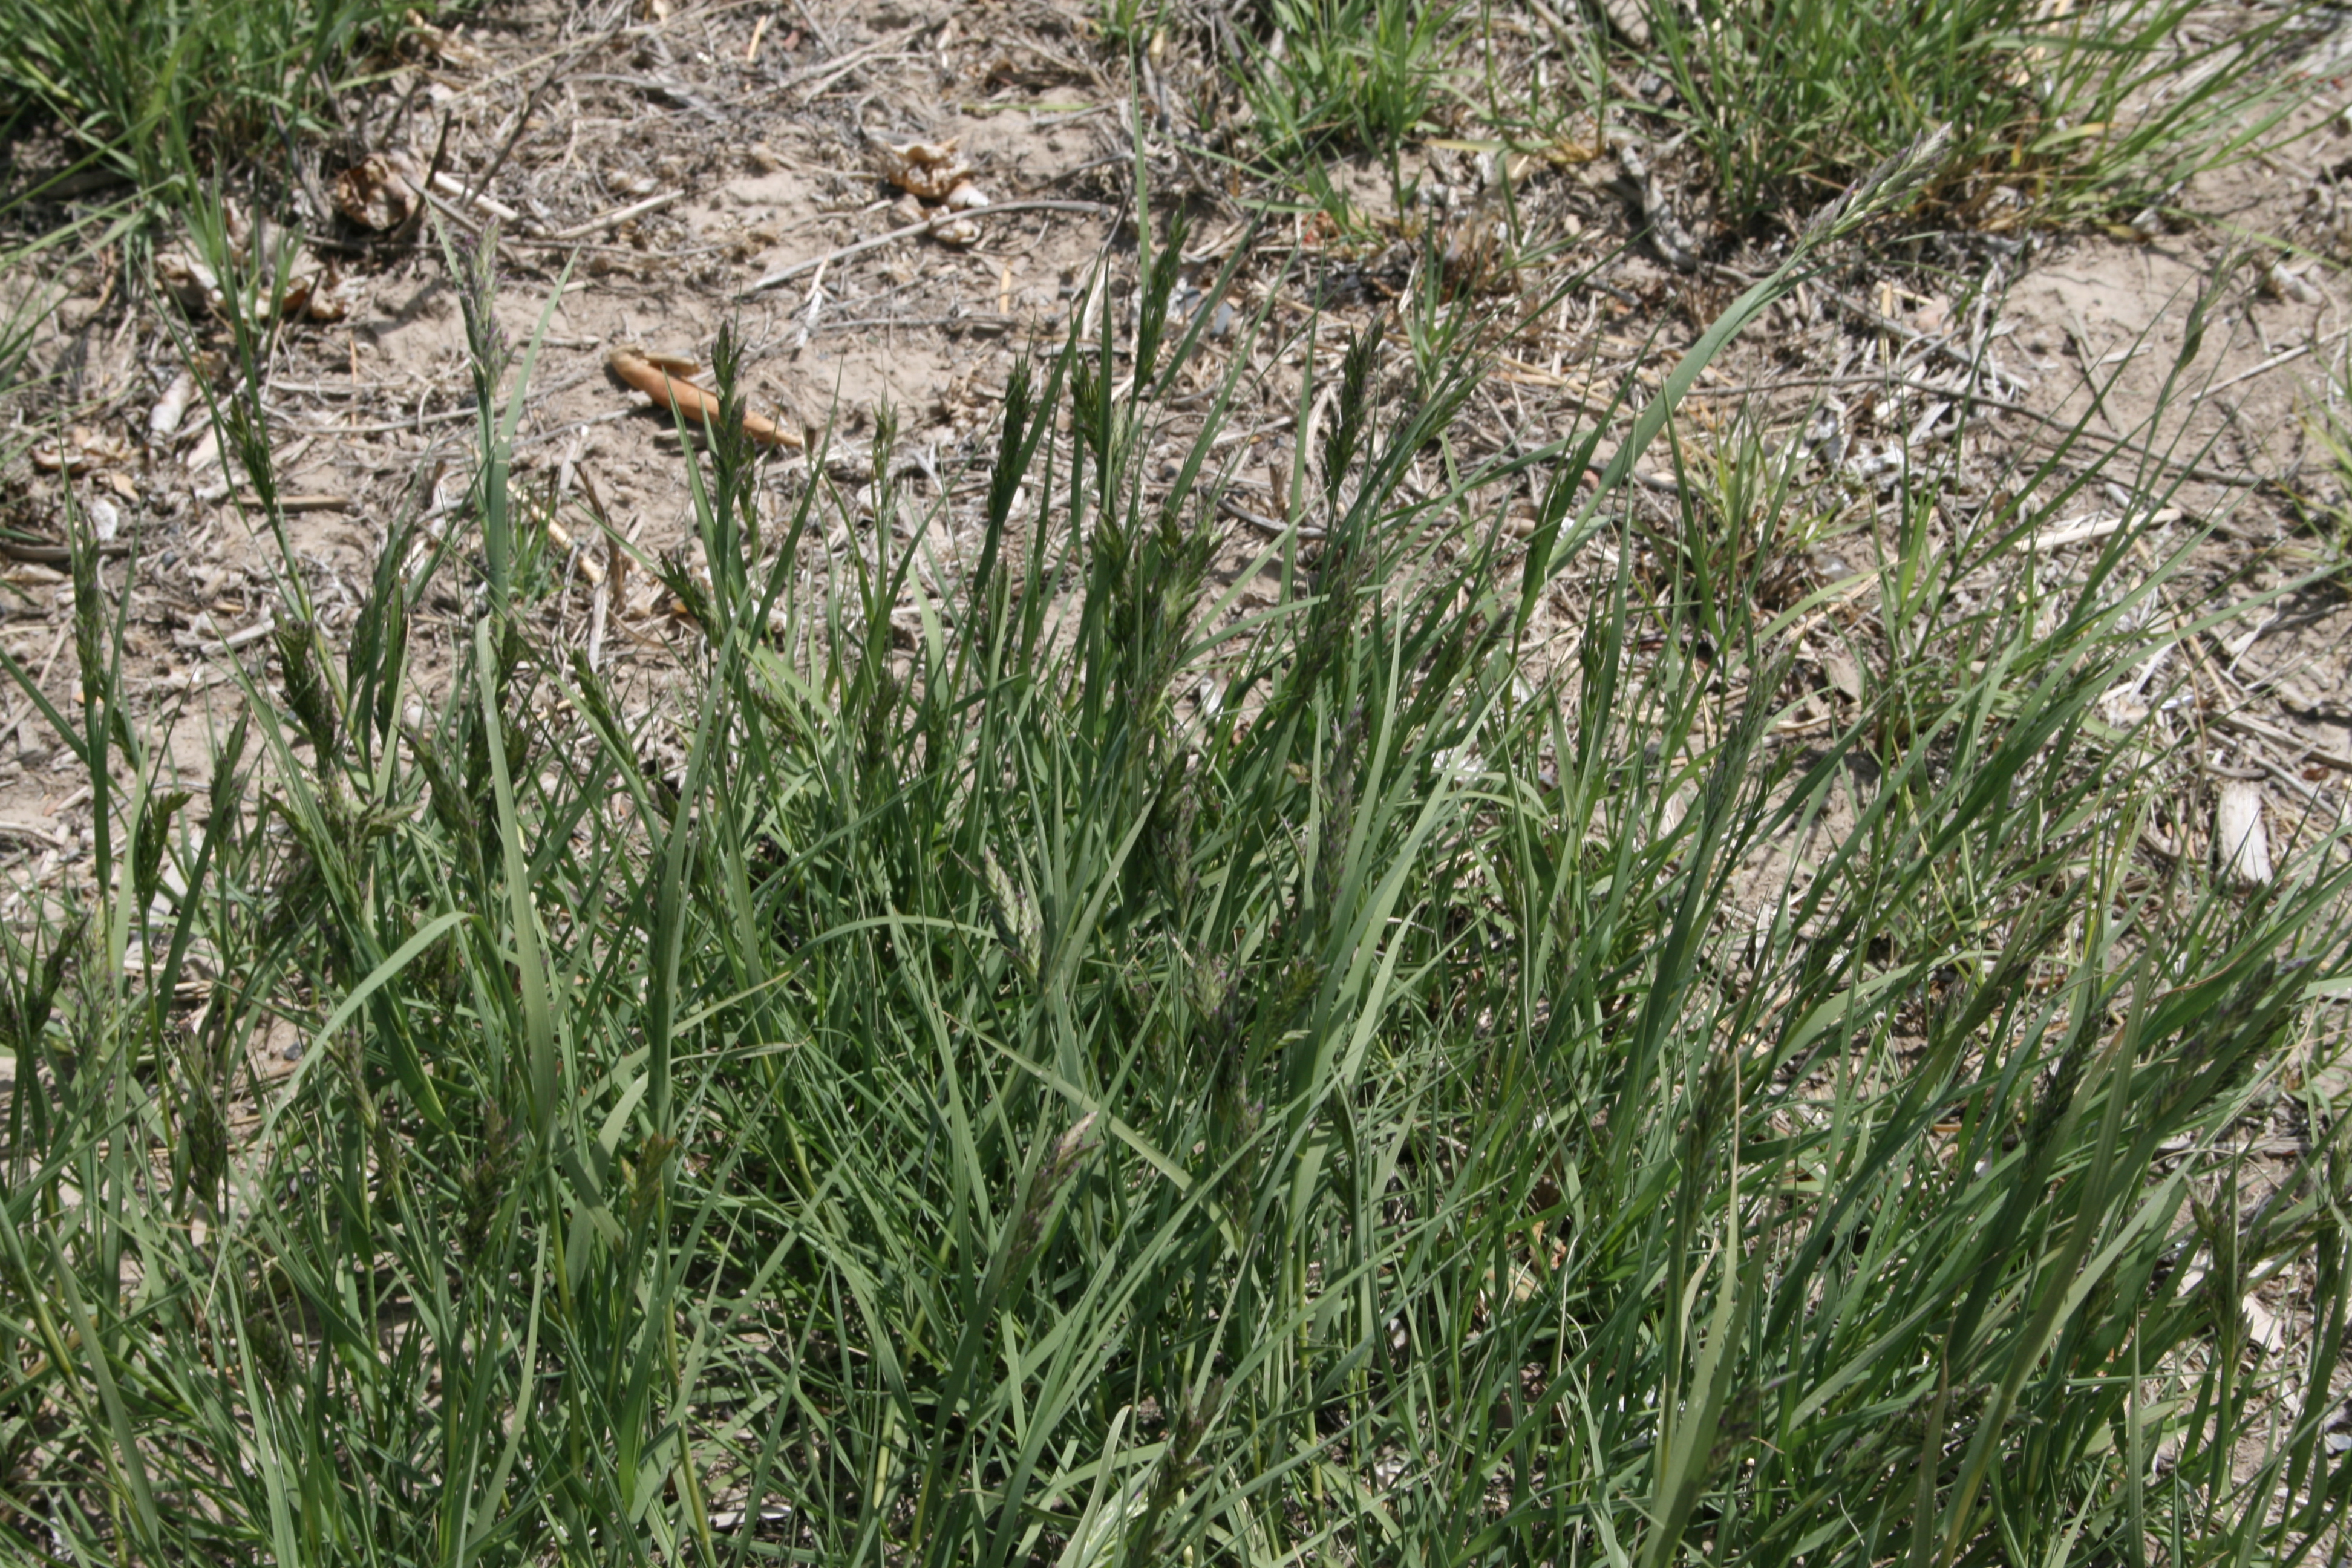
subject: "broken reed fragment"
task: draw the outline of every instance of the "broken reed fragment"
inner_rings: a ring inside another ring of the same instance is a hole
[[[2267,885],[2273,878],[2273,866],[2263,820],[2263,793],[2259,782],[2231,779],[2223,783],[2216,804],[2215,847],[2221,869],[2242,888],[2253,889]]]

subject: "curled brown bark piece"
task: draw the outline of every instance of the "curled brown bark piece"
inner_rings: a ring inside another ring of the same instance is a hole
[[[657,405],[667,407],[677,416],[706,424],[717,416],[720,405],[718,396],[686,379],[690,363],[676,356],[648,353],[633,348],[614,348],[608,356],[609,366],[625,382],[652,397]],[[746,435],[763,445],[801,449],[805,446],[803,436],[759,415],[746,411],[743,417]]]

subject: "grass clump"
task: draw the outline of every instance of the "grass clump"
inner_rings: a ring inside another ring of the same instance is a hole
[[[2240,15],[2182,0],[2126,0],[2079,6],[2036,0],[1936,0],[1873,7],[1823,0],[1698,0],[1538,9],[1512,22],[1434,0],[1265,0],[1230,69],[1255,123],[1257,163],[1336,216],[1343,214],[1323,161],[1360,153],[1384,163],[1402,221],[1416,188],[1405,167],[1411,142],[1475,122],[1525,151],[1601,149],[1628,133],[1653,139],[1673,178],[1702,194],[1719,245],[1789,237],[1886,158],[1940,125],[1949,131],[1941,163],[1908,210],[1943,226],[1987,232],[2053,225],[2102,225],[2147,237],[2175,216],[2189,179],[2262,147],[2294,105],[2294,68],[2315,37],[2308,13],[2291,5]]]
[[[2296,509],[2323,559],[2344,587],[2352,588],[2352,368],[2341,354],[2322,378],[2316,395],[2312,397],[2303,425],[2321,454],[2329,488],[2326,492],[2298,498]]]
[[[733,416],[691,460],[701,574],[667,574],[702,630],[675,744],[527,614],[535,507],[509,477],[495,394],[530,366],[481,332],[480,552],[438,558],[472,608],[433,661],[402,521],[339,660],[297,602],[205,779],[178,782],[121,707],[121,616],[85,539],[75,566],[80,714],[53,713],[97,792],[96,892],[13,952],[0,1317],[12,1369],[5,1533],[17,1553],[139,1562],[727,1563],[1829,1562],[2294,1562],[2340,1520],[2352,1464],[2323,1441],[2347,1305],[2343,1170],[2323,1137],[2272,1203],[2241,1201],[2237,1135],[2346,973],[2340,845],[2307,846],[2268,897],[2242,900],[2188,864],[2154,884],[2129,855],[2152,790],[2144,738],[2104,721],[2097,699],[2158,639],[2119,533],[2086,579],[2005,574],[1999,594],[1963,592],[2074,491],[1990,510],[1944,552],[1906,552],[1874,585],[1902,640],[1874,694],[1811,751],[1782,740],[1790,619],[1706,621],[1686,575],[1652,576],[1615,489],[1710,353],[1802,271],[1794,261],[1693,350],[1589,500],[1580,482],[1596,437],[1463,472],[1444,436],[1478,369],[1457,343],[1403,374],[1376,334],[1351,342],[1293,483],[1292,525],[1226,585],[1210,574],[1225,411],[1256,356],[1239,353],[1198,420],[1174,395],[1202,328],[1170,317],[1181,246],[1145,242],[1140,307],[1012,379],[985,497],[969,520],[898,489],[885,429],[863,487],[811,479],[780,510]],[[2310,1356],[2284,1363],[2248,1346],[2240,1303],[2260,1280],[2315,1258]],[[1521,644],[1531,609],[1577,562],[1591,587],[1574,656],[1552,669]],[[1764,551],[1710,553],[1711,613],[1758,602]],[[1532,475],[1542,504],[1523,548],[1491,507]],[[470,321],[488,320],[484,266],[456,258]]]
[[[0,102],[17,115],[46,113],[98,165],[133,183],[148,198],[176,205],[194,197],[199,174],[225,154],[233,161],[288,136],[323,130],[317,117],[339,86],[347,58],[368,40],[394,35],[412,6],[402,0],[0,0]]]
[[[1247,91],[1271,156],[1299,157],[1337,148],[1370,151],[1391,158],[1423,125],[1444,96],[1459,7],[1435,0],[1266,0],[1267,45],[1257,53]]]
[[[1772,0],[1761,5],[1702,1],[1647,5],[1652,62],[1675,89],[1671,111],[1713,178],[1720,221],[1736,233],[1807,212],[1932,123],[1953,128],[1948,163],[1921,197],[1946,219],[1993,230],[2026,223],[2126,219],[2173,199],[2189,176],[2242,152],[2284,114],[2277,71],[2291,55],[2292,10],[2240,26],[2192,0],[2123,0],[2116,5],[2052,5],[2042,0],[1950,0],[1857,6],[1832,0]]]

